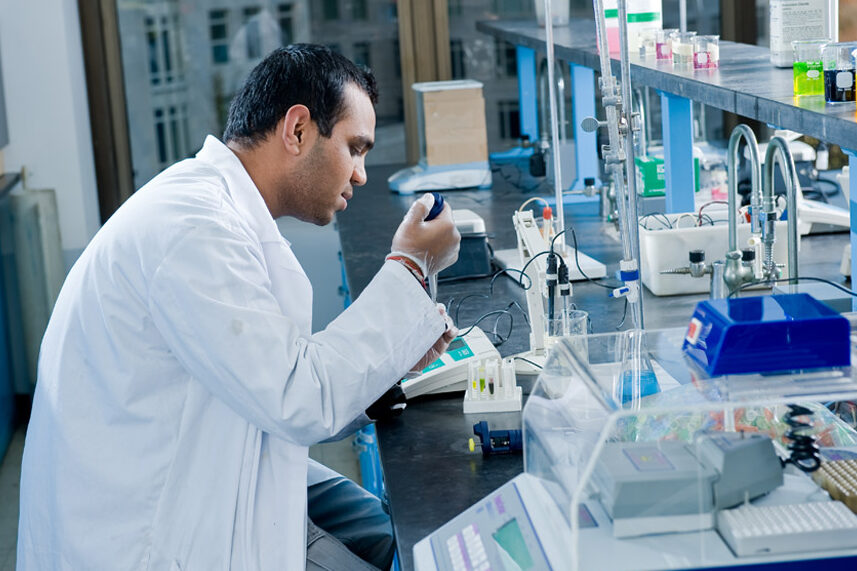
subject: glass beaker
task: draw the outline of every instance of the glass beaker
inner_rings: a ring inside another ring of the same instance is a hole
[[[671,46],[674,66],[688,69],[692,67],[694,50],[693,45],[693,39],[696,35],[696,32],[681,32],[671,36]]]
[[[657,54],[657,45],[656,41],[659,33],[663,31],[651,28],[647,28],[642,30],[639,35],[639,54],[642,59],[654,59]]]
[[[680,33],[678,29],[665,29],[663,30],[656,30],[655,42],[656,56],[657,60],[672,60],[671,35]]]
[[[588,345],[586,337],[589,332],[589,313],[583,310],[571,309],[563,309],[553,318],[547,319],[547,335],[545,343],[546,348],[550,348],[560,337],[568,337],[572,338],[571,343],[576,352],[578,352],[581,358],[588,356]]]
[[[719,35],[699,35],[693,37],[692,41],[693,45],[693,65],[694,69],[713,69],[719,67]]]
[[[853,42],[828,43],[823,49],[822,58],[825,98],[828,103],[855,102],[855,83],[854,60],[852,53],[857,47],[857,43]]]
[[[794,93],[796,97],[805,96],[824,95],[824,83],[822,59],[823,48],[830,42],[826,40],[798,40],[791,43],[793,51],[793,59]]]

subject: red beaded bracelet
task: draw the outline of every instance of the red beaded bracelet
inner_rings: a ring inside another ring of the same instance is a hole
[[[405,256],[393,255],[388,255],[385,259],[399,262],[414,276],[425,290],[427,287],[422,271],[418,265],[411,259]]]

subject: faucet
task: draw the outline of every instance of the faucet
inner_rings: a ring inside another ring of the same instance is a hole
[[[757,140],[752,130],[745,124],[739,124],[732,132],[728,145],[727,156],[727,164],[728,186],[727,190],[728,206],[728,247],[723,275],[723,279],[729,292],[755,279],[752,266],[742,262],[743,256],[737,245],[737,214],[738,206],[737,201],[738,193],[737,166],[739,159],[738,153],[741,141],[745,140],[749,153],[749,159],[751,170],[751,206],[752,218],[751,233],[759,234],[759,223],[756,219],[760,206],[763,188],[762,181],[762,170],[759,156]],[[773,240],[773,224],[771,230],[771,236]]]
[[[793,159],[786,140],[778,136],[772,139],[768,145],[765,157],[764,179],[762,189],[762,209],[759,220],[762,224],[762,241],[764,248],[762,267],[763,278],[767,281],[774,281],[780,276],[773,258],[774,234],[774,225],[776,218],[774,187],[775,166],[779,164],[786,186],[786,192],[788,219],[787,224],[788,264],[789,284],[797,283],[798,271],[798,263],[797,194],[799,190],[799,183]]]

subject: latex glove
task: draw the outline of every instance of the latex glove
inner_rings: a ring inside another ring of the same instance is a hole
[[[445,321],[447,327],[444,332],[426,353],[412,368],[408,375],[408,379],[418,375],[427,367],[439,358],[447,349],[449,345],[458,335],[459,331],[447,313],[443,304],[437,304],[438,310]]]
[[[399,416],[407,406],[406,397],[401,387],[401,382],[399,382],[389,389],[376,401],[370,407],[366,409],[365,413],[372,421],[387,420]]]
[[[460,234],[455,226],[450,205],[446,202],[441,213],[431,221],[426,222],[425,219],[434,203],[434,197],[430,194],[425,194],[413,203],[394,235],[391,249],[393,254],[407,256],[419,265],[424,277],[437,273],[455,263],[458,257]]]

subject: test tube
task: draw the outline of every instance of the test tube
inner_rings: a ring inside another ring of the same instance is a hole
[[[851,102],[855,101],[855,82],[854,59],[852,53],[857,47],[857,42],[839,42],[828,44],[823,48],[822,59],[826,102],[832,103]]]
[[[694,69],[716,69],[719,65],[719,35],[701,35],[699,36],[694,36],[692,40],[693,46],[693,65]]]
[[[471,360],[468,364],[468,379],[467,392],[470,400],[478,398],[479,392],[478,364],[475,360]]]
[[[504,389],[506,398],[510,398],[514,396],[514,389],[516,386],[516,380],[514,360],[510,358],[503,362]]]
[[[657,30],[655,36],[655,40],[656,60],[667,60],[672,61],[671,35],[680,33],[678,29],[665,29],[663,30]]]
[[[800,40],[792,42],[793,56],[793,84],[795,97],[824,95],[824,83],[822,57],[823,49],[830,41],[825,40]]]
[[[674,66],[688,69],[693,66],[693,39],[696,35],[696,32],[680,32],[671,36],[671,46]]]
[[[487,393],[488,398],[496,398],[496,381],[498,374],[498,363],[496,359],[492,359],[487,362],[486,369]]]

